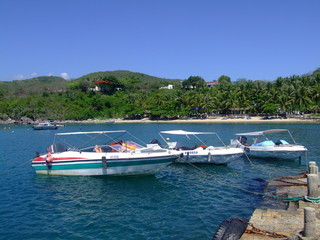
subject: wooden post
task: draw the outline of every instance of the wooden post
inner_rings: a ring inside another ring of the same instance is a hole
[[[309,169],[308,170],[309,174],[317,174],[318,176],[318,168],[316,164],[316,162],[312,161],[310,161],[309,164]]]
[[[318,174],[307,174],[307,187],[308,191],[307,196],[313,198],[318,198],[319,196],[319,192],[318,188],[319,182]]]
[[[316,216],[315,209],[310,207],[305,207],[304,210],[304,227],[303,236],[305,237],[312,238],[316,239],[317,231]]]

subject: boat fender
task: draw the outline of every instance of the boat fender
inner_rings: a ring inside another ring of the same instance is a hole
[[[187,152],[186,157],[186,159],[184,160],[189,161],[189,152]]]
[[[53,158],[51,152],[48,152],[46,156],[46,162],[50,162],[49,163],[53,162]]]
[[[231,240],[240,239],[242,235],[245,231],[247,227],[248,223],[238,218],[230,218],[232,219],[225,220],[221,223],[215,234],[212,239],[213,240]]]
[[[107,169],[107,161],[105,156],[103,156],[102,159],[102,167],[103,169]]]

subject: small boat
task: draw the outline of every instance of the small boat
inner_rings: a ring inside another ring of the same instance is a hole
[[[173,149],[178,151],[183,154],[183,158],[177,158],[175,162],[184,163],[182,162],[197,163],[202,163],[223,165],[228,164],[240,158],[244,154],[244,150],[240,148],[226,146],[222,141],[218,134],[214,132],[193,132],[181,130],[173,130],[169,131],[162,131],[159,133],[161,137],[167,144],[169,149]],[[208,135],[210,139],[213,135],[221,142],[223,146],[206,146],[205,142],[198,137],[201,135]],[[165,134],[180,136],[184,136],[184,141],[188,140],[187,146],[180,145],[182,143],[167,141],[170,139],[165,138]],[[190,145],[196,143],[192,148]]]
[[[95,176],[104,175],[147,175],[154,174],[173,162],[177,158],[179,153],[177,151],[165,149],[156,144],[147,144],[147,146],[143,146],[134,141],[120,140],[126,133],[133,136],[125,130],[119,130],[117,131],[104,131],[82,132],[56,133],[54,139],[53,144],[48,147],[48,153],[36,156],[32,162],[32,166],[38,174],[42,174]],[[81,141],[78,138],[86,138]]]
[[[36,130],[53,130],[58,128],[58,126],[54,124],[52,124],[48,121],[45,121],[33,126],[33,129]]]
[[[240,136],[236,139],[231,140],[231,146],[237,147],[245,149],[246,153],[248,156],[268,158],[293,159],[299,158],[307,152],[307,148],[302,145],[297,144],[292,135],[288,129],[270,129],[272,130],[259,131],[255,132],[241,133],[236,134],[236,136]],[[290,136],[292,143],[286,142],[288,141],[281,139],[278,135],[276,139],[275,137],[276,133],[282,133],[284,132],[288,133],[286,135]],[[269,137],[265,136],[269,133]],[[276,140],[272,140],[271,137]],[[271,135],[270,134],[275,134]]]

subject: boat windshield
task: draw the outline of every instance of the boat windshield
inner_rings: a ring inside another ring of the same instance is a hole
[[[289,130],[285,129],[271,129],[269,130],[261,131],[245,133],[239,133],[235,135],[240,137],[236,138],[240,143],[244,145],[261,146],[288,145],[290,140],[283,140],[288,138],[288,136],[295,145],[296,143]]]

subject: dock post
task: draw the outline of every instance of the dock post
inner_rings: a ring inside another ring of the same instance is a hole
[[[307,174],[307,187],[308,191],[307,196],[314,199],[319,197],[319,191],[318,187],[319,183],[318,183],[319,181],[318,174]]]
[[[307,187],[308,191],[307,196],[311,198],[318,198],[319,196],[319,191],[318,187],[319,183],[318,170],[318,168],[315,161],[310,161],[308,165],[309,168],[308,169],[309,174],[307,174]]]
[[[306,237],[314,239],[316,239],[317,232],[316,215],[315,209],[310,207],[305,207],[304,210],[304,227],[303,236]]]
[[[318,176],[318,166],[317,166],[315,161],[310,161],[309,164],[309,168],[308,170],[309,174],[317,174]]]

